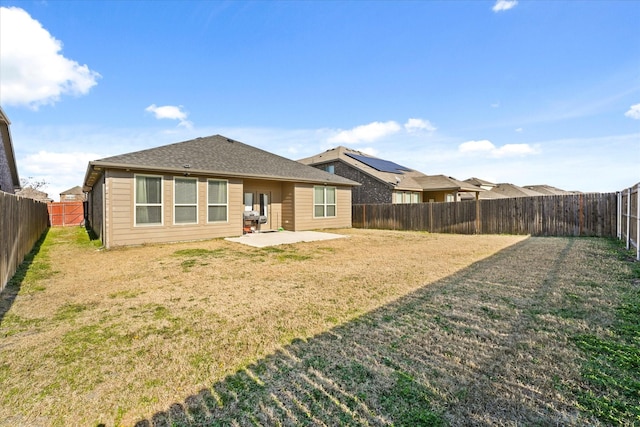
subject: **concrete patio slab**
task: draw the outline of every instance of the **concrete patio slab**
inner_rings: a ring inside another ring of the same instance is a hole
[[[285,231],[279,231],[275,232],[253,233],[243,235],[242,237],[225,238],[225,240],[260,248],[264,247],[303,242],[309,242],[345,238],[349,236],[331,233],[310,231],[301,231],[297,232]]]

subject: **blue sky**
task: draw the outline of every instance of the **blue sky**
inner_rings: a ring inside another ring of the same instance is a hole
[[[349,1],[229,2],[181,1],[0,1],[0,104],[9,118],[20,176],[47,180],[50,197],[81,183],[89,160],[219,133],[295,160],[342,144],[430,174],[445,174],[462,180],[471,177],[520,185],[547,184],[568,190],[616,192],[640,180],[640,1]]]

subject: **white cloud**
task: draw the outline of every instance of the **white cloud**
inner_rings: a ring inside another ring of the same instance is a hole
[[[407,132],[411,133],[419,131],[425,131],[432,132],[438,129],[431,123],[427,120],[420,119],[416,118],[409,118],[407,122],[404,125]]]
[[[496,147],[490,140],[482,140],[474,141],[472,140],[459,145],[458,150],[460,153],[473,155],[474,154],[483,156],[496,158],[511,157],[519,157],[528,155],[537,154],[539,151],[538,147],[527,144],[506,144],[500,147]]]
[[[518,1],[516,0],[497,0],[492,9],[494,12],[498,12],[505,11],[511,9],[517,5]]]
[[[396,121],[389,121],[387,122],[375,122],[365,125],[358,126],[350,130],[344,130],[328,139],[328,143],[335,143],[356,144],[362,142],[371,142],[392,134],[399,132],[402,128]]]
[[[475,141],[470,141],[463,143],[459,145],[459,151],[463,153],[491,152],[496,149],[495,145],[488,140],[481,140],[477,141],[473,140]]]
[[[49,184],[42,190],[48,193],[49,197],[55,200],[59,200],[59,194],[64,191],[76,186],[82,186],[84,175],[89,161],[101,158],[99,154],[84,152],[54,152],[42,150],[19,159],[19,165],[21,166],[20,175],[22,178],[33,177],[36,179],[45,181]]]
[[[169,105],[163,106],[157,106],[154,104],[152,104],[146,108],[145,111],[150,112],[154,114],[156,119],[164,119],[179,120],[178,126],[182,126],[191,129],[193,125],[193,123],[187,120],[188,114],[184,111],[182,106],[173,106]]]
[[[636,104],[631,106],[629,110],[625,113],[625,116],[633,119],[640,120],[640,104]]]
[[[515,132],[522,133],[524,129],[521,127],[518,128],[517,129],[516,127]]]
[[[378,150],[372,147],[365,147],[363,148],[359,148],[358,151],[376,157],[374,156],[378,156],[379,152]]]
[[[100,74],[77,62],[64,57],[61,53],[62,43],[56,39],[24,10],[16,7],[0,7],[0,73],[2,77],[0,84],[0,100],[2,104],[27,106],[37,110],[39,106],[56,104],[62,95],[85,95],[96,84]]]

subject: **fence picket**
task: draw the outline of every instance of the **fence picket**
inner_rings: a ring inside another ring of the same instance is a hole
[[[45,203],[3,192],[0,192],[0,290],[2,290],[14,274],[26,255],[31,251],[34,245],[48,226],[47,204]]]
[[[353,227],[360,228],[392,229],[465,234],[528,234],[536,236],[590,236],[611,237],[615,235],[617,197],[615,193],[559,195],[516,198],[480,200],[476,206],[476,201],[411,204],[395,204],[353,205]]]

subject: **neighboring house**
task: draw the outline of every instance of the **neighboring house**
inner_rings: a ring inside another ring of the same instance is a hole
[[[486,191],[474,185],[443,175],[430,175],[416,178],[416,181],[423,187],[424,202],[443,202],[460,201],[466,198],[471,199],[476,199]]]
[[[85,201],[85,194],[80,186],[76,186],[60,193],[60,202],[81,201]]]
[[[459,194],[465,192],[476,194],[485,190],[443,175],[436,175],[430,176],[390,161],[371,156],[362,152],[340,146],[316,155],[299,160],[299,162],[360,183],[360,187],[352,187],[353,194],[352,199],[354,204],[399,203],[411,203],[455,201],[459,200]]]
[[[575,192],[566,191],[552,186],[546,185],[530,185],[522,187],[531,190],[547,195],[566,195],[575,194]]]
[[[54,201],[48,195],[48,193],[35,189],[32,187],[28,186],[19,190],[15,194],[21,197],[28,198],[38,201],[49,203]]]
[[[107,247],[150,243],[197,240],[241,235],[245,226],[245,211],[255,211],[265,219],[259,231],[284,229],[293,231],[332,228],[351,227],[351,188],[359,184],[348,179],[321,171],[220,135],[216,135],[101,159],[89,162],[85,177],[83,190],[88,193],[87,214],[89,225]]]
[[[499,194],[506,197],[510,198],[517,197],[525,197],[540,196],[544,195],[543,193],[514,185],[509,183],[498,183],[491,191],[491,193]]]
[[[489,191],[496,187],[496,184],[488,181],[473,177],[468,179],[464,180],[464,182],[471,184],[484,189],[485,190]]]
[[[10,122],[0,106],[0,191],[1,191],[13,194],[20,189],[20,182],[9,128]]]
[[[483,200],[492,199],[496,199],[507,198],[508,196],[495,192],[490,191],[498,185],[488,181],[473,177],[463,181],[467,183],[481,188],[487,191],[479,193],[479,199]],[[463,200],[470,200],[474,198],[471,195],[467,194],[462,195]]]

